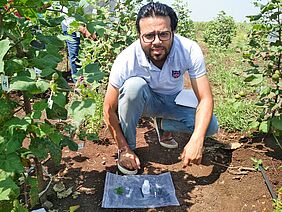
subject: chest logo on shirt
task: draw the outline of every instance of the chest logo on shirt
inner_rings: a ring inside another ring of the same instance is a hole
[[[172,77],[175,78],[179,78],[181,74],[181,73],[180,69],[179,71],[175,70],[172,70]]]

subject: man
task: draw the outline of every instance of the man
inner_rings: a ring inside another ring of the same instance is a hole
[[[118,146],[118,167],[123,174],[136,174],[141,165],[138,157],[134,151],[136,147],[136,126],[141,116],[150,117],[155,117],[155,125],[160,144],[165,147],[170,148],[177,148],[178,144],[171,136],[172,131],[190,132],[192,135],[189,141],[184,148],[179,158],[183,161],[183,168],[192,163],[200,164],[202,156],[204,138],[217,132],[218,128],[217,119],[212,115],[213,107],[213,101],[211,89],[206,75],[206,71],[202,53],[198,45],[193,41],[175,34],[178,20],[176,15],[172,8],[164,4],[151,2],[141,8],[137,16],[136,25],[139,39],[122,52],[116,59],[112,68],[109,79],[109,83],[105,97],[104,104],[104,118],[112,135]],[[183,74],[188,71],[193,89],[199,102],[197,108],[186,107],[175,104],[175,98],[183,88],[184,79]]]
[[[76,82],[75,75],[77,73],[77,69],[80,68],[79,62],[80,62],[78,58],[80,42],[80,34],[81,32],[83,36],[92,40],[97,40],[96,34],[95,33],[91,34],[88,30],[86,26],[82,25],[80,25],[78,31],[71,34],[68,33],[68,30],[72,22],[75,21],[75,18],[64,15],[65,17],[61,24],[62,30],[64,35],[69,35],[72,39],[66,41],[67,45],[69,61],[70,61],[70,67],[72,79],[70,79],[74,82]],[[94,8],[86,1],[80,1],[79,6],[83,8],[84,14],[94,14]],[[68,9],[65,7],[63,7],[63,13],[66,14],[68,13]]]

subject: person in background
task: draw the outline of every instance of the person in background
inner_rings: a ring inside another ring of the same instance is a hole
[[[73,82],[76,82],[75,75],[77,73],[77,69],[80,68],[79,64],[78,53],[79,55],[80,41],[80,34],[81,34],[85,37],[93,40],[97,40],[97,37],[95,33],[91,34],[85,25],[81,25],[79,26],[79,30],[70,34],[68,32],[70,25],[76,19],[73,17],[65,16],[65,18],[62,22],[61,25],[64,36],[65,35],[71,36],[72,39],[70,39],[66,41],[68,52],[68,57],[70,62],[70,66],[71,76]],[[82,6],[85,14],[92,14],[94,13],[94,9],[89,3],[82,1],[81,0],[79,6]],[[67,8],[64,8],[63,11],[66,15],[67,13]]]
[[[172,136],[172,131],[192,133],[179,158],[183,161],[183,168],[193,163],[196,164],[201,164],[204,140],[206,136],[210,136],[214,134],[218,131],[218,123],[216,118],[213,114],[213,99],[202,52],[198,44],[190,39],[175,34],[178,20],[177,16],[173,9],[165,4],[151,2],[141,8],[137,16],[136,25],[139,39],[132,44],[118,55],[112,67],[109,78],[109,82],[104,101],[104,119],[118,147],[118,158],[117,165],[119,170],[125,174],[136,174],[140,166],[140,161],[135,152],[136,146],[136,127],[141,116],[148,117],[154,117],[155,126],[160,145],[167,148],[177,148],[178,144]],[[188,72],[191,80],[192,87],[198,100],[198,106],[195,108],[177,105],[175,101],[176,96],[182,91],[184,82],[184,72]]]

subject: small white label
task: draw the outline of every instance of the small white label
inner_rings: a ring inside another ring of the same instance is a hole
[[[42,70],[35,67],[34,68],[36,75],[40,75],[42,72]]]
[[[53,92],[52,91],[50,97],[49,97],[47,102],[48,104],[48,108],[51,109],[52,109],[53,103],[52,96]]]
[[[2,90],[7,91],[9,90],[9,85],[8,76],[6,76],[2,75],[1,78],[1,80]]]

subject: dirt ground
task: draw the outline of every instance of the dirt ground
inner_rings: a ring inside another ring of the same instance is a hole
[[[184,211],[216,211],[228,211],[232,212],[245,211],[273,211],[271,196],[263,179],[261,172],[252,171],[253,163],[250,157],[262,159],[264,167],[268,167],[266,173],[275,191],[282,186],[282,171],[277,168],[282,165],[282,153],[271,137],[254,136],[250,138],[244,135],[227,133],[221,132],[213,138],[207,138],[205,142],[205,149],[202,164],[198,166],[193,165],[183,169],[181,161],[177,159],[190,135],[186,134],[174,134],[175,138],[179,143],[179,148],[171,150],[162,147],[158,144],[156,132],[153,127],[152,120],[148,119],[142,119],[137,130],[137,152],[142,164],[142,169],[137,173],[142,175],[149,174],[154,175],[167,172],[170,172],[172,176],[177,198],[180,204],[178,207],[167,207],[151,209],[106,209],[101,207],[106,172],[120,174],[117,169],[116,164],[117,149],[108,131],[103,129],[100,134],[100,141],[96,142],[86,141],[82,149],[75,152],[70,151],[66,147],[63,151],[63,157],[61,165],[55,169],[50,166],[48,171],[56,176],[54,183],[63,182],[67,189],[72,187],[72,193],[65,198],[59,199],[53,189],[49,189],[47,199],[53,203],[52,209],[57,209],[57,211],[69,211],[71,206],[80,206],[77,210],[82,212],[105,211],[173,211],[177,212]],[[241,144],[241,147],[233,146],[234,150],[228,149],[231,143]]]

